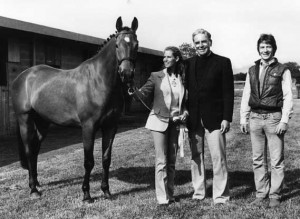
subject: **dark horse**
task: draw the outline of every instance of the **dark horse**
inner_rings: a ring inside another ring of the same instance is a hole
[[[90,179],[90,174],[94,166],[94,158],[93,154],[95,135],[96,131],[101,127],[102,133],[102,155],[103,175],[101,188],[107,198],[111,197],[108,180],[112,145],[117,129],[117,124],[123,108],[124,101],[123,94],[124,86],[129,89],[133,87],[133,80],[138,44],[136,33],[138,26],[138,20],[134,18],[130,28],[123,26],[121,17],[119,17],[116,23],[117,34],[110,36],[105,44],[95,56],[85,61],[76,68],[69,70],[62,70],[43,65],[34,66],[21,73],[14,81],[12,85],[12,100],[19,128],[19,151],[21,164],[23,168],[28,169],[29,175],[29,186],[31,190],[31,197],[40,197],[41,194],[36,187],[40,185],[37,179],[37,162],[40,146],[42,141],[45,137],[50,123],[53,123],[65,126],[80,126],[82,130],[84,153],[84,161],[85,173],[82,188],[84,195],[83,201],[91,202],[90,189],[89,183]]]

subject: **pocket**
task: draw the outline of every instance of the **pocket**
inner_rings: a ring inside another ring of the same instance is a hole
[[[273,72],[269,74],[269,77],[268,84],[272,85],[276,85],[280,83],[281,79],[281,75],[277,72]]]
[[[259,117],[259,115],[257,113],[251,112],[250,115],[250,119],[260,118]]]
[[[277,121],[281,120],[282,116],[282,113],[280,112],[274,112],[276,113],[272,113],[270,114],[272,119]]]

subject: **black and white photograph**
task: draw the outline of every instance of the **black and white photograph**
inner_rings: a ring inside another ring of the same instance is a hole
[[[223,219],[300,219],[300,43],[300,0],[123,0],[0,0],[0,219],[125,219],[129,218],[162,219],[218,218]]]

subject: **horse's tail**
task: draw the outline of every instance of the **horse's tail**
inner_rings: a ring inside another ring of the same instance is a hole
[[[20,163],[22,168],[27,169],[28,169],[28,162],[25,151],[25,147],[23,143],[23,141],[21,137],[19,124],[17,121],[16,131],[18,142],[18,147]]]

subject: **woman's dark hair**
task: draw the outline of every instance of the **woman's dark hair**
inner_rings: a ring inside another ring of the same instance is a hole
[[[273,35],[271,34],[261,34],[257,42],[257,50],[259,53],[259,45],[264,42],[264,43],[269,44],[272,46],[273,50],[273,56],[275,55],[277,48],[276,41]]]
[[[176,62],[175,67],[175,72],[174,72],[176,76],[179,75],[183,78],[182,79],[184,84],[185,74],[185,67],[183,59],[181,52],[178,47],[173,46],[169,46],[165,48],[164,51],[171,51],[174,57],[177,58],[178,56],[179,60]]]

